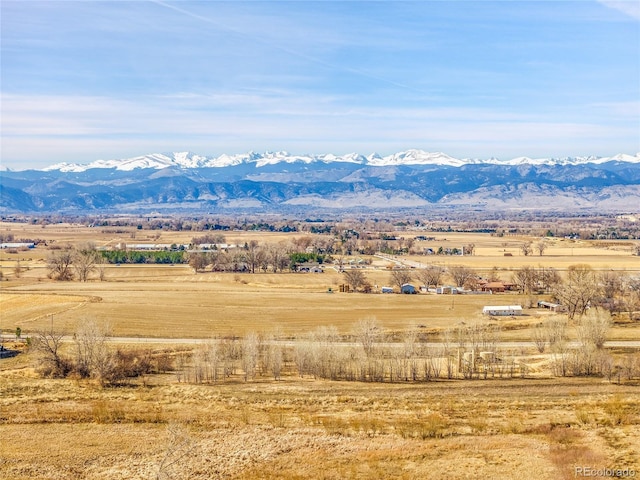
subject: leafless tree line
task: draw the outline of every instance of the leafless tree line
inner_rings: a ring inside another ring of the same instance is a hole
[[[242,339],[237,338],[206,342],[196,348],[190,353],[184,352],[179,356],[176,374],[179,381],[198,383],[216,383],[237,375],[242,375],[245,381],[255,380],[256,376],[269,377],[280,381],[285,361],[285,349],[277,340],[280,334],[276,333],[266,336],[261,336],[252,331]]]
[[[418,329],[411,329],[403,334],[400,342],[387,336],[375,318],[368,317],[357,322],[349,335],[341,335],[335,327],[321,326],[296,341],[292,347],[284,347],[277,334],[264,337],[251,333],[240,339],[209,343],[197,348],[190,359],[179,365],[179,379],[196,382],[217,382],[233,376],[241,376],[247,382],[259,377],[279,379],[286,365],[289,373],[321,379],[369,382],[417,382],[461,378],[466,379],[526,376],[531,369],[516,353],[500,348],[500,327],[491,323],[463,324],[442,332],[438,345],[427,344]],[[549,360],[552,374],[559,376],[605,376],[611,380],[616,375],[631,379],[640,375],[640,356],[613,357],[603,347],[610,324],[610,316],[605,311],[594,311],[581,317],[576,327],[578,346],[569,346],[567,319],[561,316],[553,317],[534,329],[533,337],[541,353],[549,348]]]
[[[402,334],[400,340],[387,334],[373,316],[357,321],[349,335],[341,335],[335,327],[319,327],[294,342],[293,346],[285,346],[280,330],[264,336],[251,332],[241,337],[205,342],[192,350],[158,355],[148,351],[115,349],[110,345],[108,329],[92,320],[81,321],[73,336],[73,342],[63,348],[64,333],[53,330],[39,332],[33,340],[33,348],[37,354],[38,370],[43,376],[92,378],[104,385],[121,383],[129,378],[159,372],[174,371],[178,382],[215,383],[238,377],[249,383],[259,377],[280,380],[284,372],[321,379],[369,382],[426,382],[438,379],[455,379],[498,378],[528,375],[529,365],[517,359],[517,355],[500,347],[501,331],[497,323],[484,322],[467,325],[463,323],[442,332],[438,345],[428,344],[419,329],[410,329]],[[533,329],[533,339],[541,354],[549,349],[548,360],[553,376],[604,376],[611,380],[631,379],[640,375],[640,356],[615,356],[603,348],[612,321],[608,312],[600,309],[591,309],[576,321],[575,329],[578,346],[569,346],[568,323],[566,317],[554,316]]]
[[[205,271],[209,267],[211,271],[226,272],[252,272],[261,271],[266,272],[271,271],[275,273],[287,270],[290,266],[290,254],[296,251],[292,244],[285,243],[281,244],[262,244],[252,239],[244,248],[213,250],[205,252],[194,252],[189,257],[189,265],[197,272]]]
[[[176,372],[178,381],[201,383],[217,383],[233,377],[251,381],[258,377],[280,379],[285,366],[289,373],[321,379],[370,382],[418,382],[446,378],[482,378],[521,374],[521,369],[505,355],[503,360],[498,353],[499,330],[493,325],[464,326],[449,330],[443,334],[443,342],[437,346],[425,344],[417,329],[411,329],[402,336],[401,342],[390,342],[375,318],[368,317],[357,322],[349,336],[341,335],[335,327],[321,326],[296,341],[292,347],[285,347],[281,341],[281,333],[262,336],[250,332],[244,338],[226,339],[204,343],[190,352],[184,352],[178,357]],[[467,352],[474,352],[472,364],[467,357]]]
[[[611,380],[617,376],[619,381],[622,376],[629,380],[636,376],[640,375],[640,356],[626,355],[617,358],[603,348],[612,322],[610,314],[605,309],[590,308],[587,312],[574,318],[578,344],[577,348],[568,348],[568,320],[560,316],[553,317],[535,327],[533,331],[533,340],[541,354],[549,347],[551,355],[551,369],[553,374],[557,376],[604,376]]]

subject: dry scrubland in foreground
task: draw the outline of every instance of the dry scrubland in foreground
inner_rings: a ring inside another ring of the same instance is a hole
[[[280,381],[265,373],[245,382],[240,371],[216,383],[191,384],[178,367],[180,357],[189,358],[193,345],[155,345],[142,342],[139,346],[111,344],[111,348],[149,349],[153,355],[167,354],[174,359],[173,370],[165,374],[149,374],[116,387],[101,387],[97,381],[76,378],[42,379],[36,373],[34,351],[0,361],[0,478],[102,479],[211,478],[523,478],[542,479],[575,478],[575,467],[630,468],[640,475],[640,411],[637,380],[617,382],[601,378],[552,377],[544,358],[537,367],[532,347],[513,354],[533,361],[526,378],[436,380],[428,382],[369,383],[332,381],[297,375],[291,352],[286,354]],[[489,300],[495,304],[527,304],[531,295],[457,296],[326,293],[345,281],[341,273],[327,268],[324,274],[196,273],[186,265],[107,266],[103,282],[92,276],[88,282],[54,282],[47,278],[46,249],[38,248],[16,253],[0,252],[0,264],[5,275],[0,298],[0,327],[5,333],[21,326],[23,337],[51,327],[71,333],[87,319],[110,326],[113,335],[183,339],[237,336],[250,332],[275,333],[292,341],[320,326],[334,325],[340,335],[350,335],[359,319],[376,317],[387,338],[397,341],[411,328],[430,340],[439,339],[445,328],[488,323],[479,313]],[[631,256],[627,242],[591,242],[554,239],[542,256],[517,253],[525,238],[498,239],[485,234],[436,234],[432,247],[475,244],[475,256],[455,257],[402,256],[400,260],[448,266],[463,263],[485,274],[495,268],[505,281],[522,265],[564,268],[583,262],[595,270],[640,271],[640,258]],[[46,238],[60,244],[94,241],[99,247],[125,241],[169,243],[188,242],[195,232],[126,231],[119,235],[79,226],[2,224],[19,237]],[[528,308],[524,317],[498,321],[501,340],[530,341],[536,325],[547,320],[550,313]],[[253,240],[281,242],[303,234],[228,232],[226,241],[238,243]],[[614,322],[608,339],[640,340],[639,322]],[[375,257],[367,275],[373,285],[387,285],[392,262]],[[18,277],[11,273],[18,259],[24,270]],[[577,338],[574,324],[568,328],[569,338]],[[615,356],[634,352],[626,350],[613,352]]]
[[[288,376],[277,382],[260,380],[209,385],[178,384],[172,375],[148,377],[143,385],[102,389],[88,381],[37,379],[19,356],[3,364],[0,373],[0,475],[4,478],[98,479],[201,478],[406,478],[521,478],[542,479],[573,478],[575,465],[597,468],[625,467],[640,470],[640,422],[636,386],[613,385],[591,379],[439,381],[421,385],[330,382]]]

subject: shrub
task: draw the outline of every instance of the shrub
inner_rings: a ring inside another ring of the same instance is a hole
[[[607,417],[608,423],[612,425],[622,425],[632,423],[632,416],[627,407],[628,407],[619,396],[613,397],[603,404],[603,409]]]

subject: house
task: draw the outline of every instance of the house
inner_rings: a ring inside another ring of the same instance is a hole
[[[483,315],[500,316],[518,316],[522,315],[522,307],[519,305],[511,305],[507,306],[487,306],[483,307]]]
[[[501,293],[505,291],[505,285],[501,282],[487,282],[483,284],[481,284],[481,291],[488,292],[497,293]]]
[[[307,262],[309,263],[304,263],[296,264],[295,269],[297,272],[304,273],[324,273],[323,268],[317,263],[311,262]]]
[[[406,294],[416,294],[417,292],[416,288],[412,285],[407,283],[401,286],[401,293]]]

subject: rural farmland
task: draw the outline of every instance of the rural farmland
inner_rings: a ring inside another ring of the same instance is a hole
[[[639,241],[542,236],[530,230],[499,237],[492,233],[399,228],[373,229],[365,222],[325,222],[316,234],[293,221],[289,232],[231,229],[216,233],[154,228],[136,219],[117,219],[117,226],[75,221],[41,223],[8,220],[0,224],[3,241],[35,240],[34,248],[15,245],[0,250],[0,327],[3,347],[12,354],[0,359],[0,475],[11,478],[307,478],[323,471],[322,478],[574,478],[576,467],[640,469],[640,412],[637,397],[640,374],[640,313],[633,284],[640,276]],[[581,276],[591,294],[588,305],[575,304],[571,310],[552,311],[547,307],[573,301],[561,287]],[[519,306],[521,316],[482,315],[484,306]],[[157,263],[160,251],[177,252],[171,263]],[[69,271],[59,269],[65,252],[70,254]],[[399,294],[405,284],[415,285],[416,294]]]

